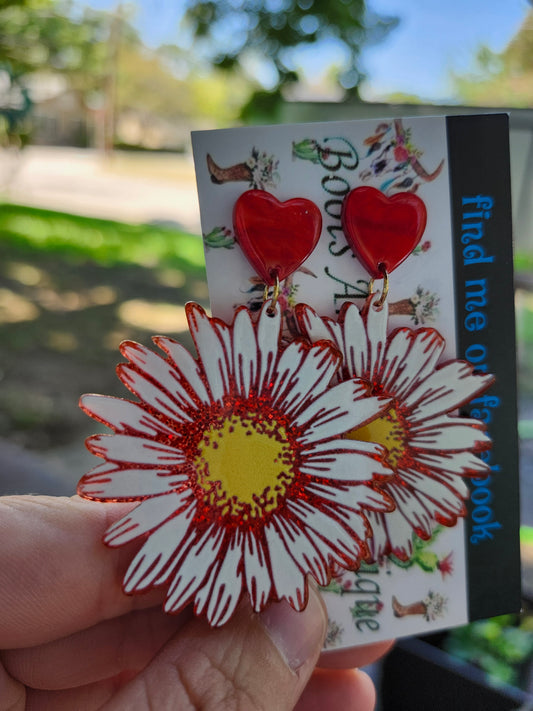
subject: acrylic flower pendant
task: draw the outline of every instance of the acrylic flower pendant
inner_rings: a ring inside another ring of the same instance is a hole
[[[297,340],[284,347],[280,345],[281,318],[279,306],[270,314],[267,302],[255,324],[246,308],[239,308],[231,325],[207,316],[201,307],[189,303],[185,309],[198,354],[197,360],[172,338],[154,337],[165,358],[134,342],[125,342],[120,350],[130,363],[117,366],[120,379],[138,398],[137,402],[99,395],[84,395],[80,406],[92,417],[109,426],[114,434],[93,436],[86,441],[89,450],[106,461],[83,477],[77,489],[82,497],[102,501],[136,501],[140,503],[106,532],[105,543],[117,547],[142,538],[142,546],[128,569],[122,586],[128,594],[161,585],[167,586],[165,611],[177,612],[189,603],[214,626],[227,622],[246,591],[256,612],[270,600],[286,599],[296,610],[306,607],[308,573],[321,585],[327,585],[336,566],[356,568],[362,557],[367,557],[368,515],[381,515],[393,506],[387,491],[371,484],[390,475],[381,445],[342,436],[349,431],[357,431],[389,410],[389,400],[381,395],[369,396],[367,384],[357,379],[330,385],[341,363],[340,352],[329,343],[308,344]]]
[[[297,306],[300,327],[312,342],[328,339],[337,345],[344,358],[339,378],[346,382],[353,378],[361,378],[369,383],[371,394],[390,398],[387,411],[363,427],[352,430],[348,437],[355,440],[379,443],[387,450],[384,461],[395,474],[378,485],[392,497],[397,507],[389,513],[376,512],[369,515],[374,534],[371,542],[372,558],[379,560],[391,553],[404,560],[412,555],[412,532],[427,541],[438,524],[453,526],[466,512],[464,503],[469,493],[464,478],[484,476],[489,468],[475,455],[491,446],[481,421],[449,414],[490,387],[494,379],[489,375],[475,375],[470,364],[457,360],[439,364],[445,345],[443,337],[435,329],[423,328],[416,330],[401,328],[387,336],[388,304],[378,310],[375,306],[380,294],[372,296],[364,317],[354,304],[344,305],[338,321],[319,317],[309,306]]]

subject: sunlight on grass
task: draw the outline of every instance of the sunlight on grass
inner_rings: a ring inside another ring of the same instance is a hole
[[[61,331],[51,331],[48,335],[46,341],[47,346],[53,350],[60,352],[71,352],[75,350],[79,347],[79,342],[75,335],[69,332]]]
[[[120,319],[126,324],[141,329],[152,332],[171,333],[179,333],[187,330],[188,327],[184,308],[183,307],[165,303],[156,303],[139,300],[129,300],[120,305],[118,312]]]
[[[127,263],[150,267],[171,267],[199,271],[205,266],[202,242],[200,238],[172,228],[155,225],[136,225],[92,218],[4,203],[0,205],[0,236],[4,242],[11,242],[28,248],[84,259],[89,259],[104,265]],[[36,274],[22,273],[19,268],[19,280],[36,278]]]
[[[8,289],[2,288],[0,291],[0,324],[25,322],[26,321],[31,321],[38,318],[40,314],[39,310],[32,302],[20,295]]]
[[[112,287],[105,285],[99,285],[88,290],[76,291],[57,291],[51,288],[39,288],[35,293],[35,299],[41,307],[48,311],[55,312],[70,312],[79,311],[94,306],[103,306],[112,304],[118,299],[116,290]]]
[[[46,274],[41,270],[33,265],[22,262],[17,262],[13,261],[8,263],[5,270],[6,276],[26,286],[35,286],[44,281]]]

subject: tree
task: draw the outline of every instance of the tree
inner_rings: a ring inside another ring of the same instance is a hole
[[[243,118],[252,119],[254,112],[274,116],[286,89],[301,79],[302,73],[298,65],[298,51],[312,47],[319,51],[334,45],[344,58],[337,80],[347,93],[358,96],[357,89],[363,77],[360,65],[360,49],[365,44],[381,40],[398,22],[397,18],[381,16],[369,11],[364,0],[336,1],[326,0],[194,0],[189,0],[184,19],[199,44],[198,48],[213,65],[226,69],[246,71],[246,66],[257,65],[259,75],[270,74],[269,84],[258,89],[243,109]]]
[[[502,106],[524,108],[533,106],[533,10],[530,10],[518,32],[505,49],[499,54],[482,45],[478,50],[476,58],[476,68],[474,72],[465,76],[454,75],[453,80],[457,94],[465,104],[483,106]]]
[[[148,116],[158,117],[172,121],[190,122],[194,119],[205,120],[216,125],[225,125],[236,120],[239,108],[249,95],[250,83],[237,76],[232,84],[232,91],[229,97],[227,90],[227,79],[220,70],[210,70],[206,75],[194,70],[188,60],[180,73],[175,67],[182,52],[177,46],[163,46],[154,51],[141,46],[122,46],[119,55],[117,83],[117,112],[131,111]]]
[[[0,100],[0,113],[7,125],[6,133],[9,141],[16,142],[27,133],[27,118],[29,103],[27,88],[28,78],[34,74],[51,73],[65,76],[71,89],[79,95],[83,107],[91,95],[103,90],[108,72],[108,55],[109,22],[106,15],[86,8],[82,10],[69,0],[0,0],[0,65],[10,84],[4,95],[4,101]],[[12,96],[25,96],[24,112],[20,111],[16,121],[7,113]]]

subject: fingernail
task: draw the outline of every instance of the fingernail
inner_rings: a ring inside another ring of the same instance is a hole
[[[296,611],[285,601],[271,604],[260,616],[262,622],[270,637],[291,670],[296,671],[310,658],[317,656],[322,648],[327,628],[327,615],[324,604],[316,588],[310,583],[307,607],[301,611]]]

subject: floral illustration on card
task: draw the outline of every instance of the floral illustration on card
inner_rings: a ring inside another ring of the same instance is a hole
[[[435,622],[445,617],[447,611],[448,599],[440,593],[435,591],[430,590],[425,598],[407,604],[403,604],[393,595],[391,603],[393,611],[395,617],[402,618],[412,616],[421,616],[428,622]]]
[[[351,171],[355,170],[359,164],[359,156],[357,151],[352,142],[345,137],[339,136],[327,137],[319,141],[313,138],[305,138],[298,141],[293,141],[292,146],[292,159],[308,161],[316,165],[320,165],[330,171],[337,172],[341,167]]]
[[[165,611],[178,612],[189,603],[215,627],[230,619],[242,595],[248,593],[253,609],[260,612],[269,600],[286,599],[295,609],[302,610],[307,602],[308,573],[321,585],[327,585],[336,567],[356,568],[368,554],[369,516],[389,511],[394,507],[389,493],[373,484],[391,475],[380,444],[343,437],[382,416],[389,406],[388,397],[368,394],[368,383],[355,379],[331,385],[342,358],[332,343],[310,344],[301,340],[281,346],[281,310],[264,307],[255,322],[246,308],[238,308],[231,326],[208,316],[201,307],[190,302],[185,311],[198,355],[196,359],[174,339],[153,337],[165,358],[135,342],[123,342],[121,350],[128,362],[117,366],[120,379],[139,400],[133,401],[100,395],[84,395],[80,404],[87,414],[111,428],[112,434],[90,436],[86,443],[90,451],[105,461],[82,478],[77,489],[82,497],[102,501],[130,501],[139,504],[106,531],[105,542],[114,548],[138,539],[143,541],[124,578],[124,591],[131,594],[161,585],[167,586]]]
[[[275,187],[279,183],[280,177],[278,171],[279,161],[274,155],[270,155],[253,147],[250,156],[244,161],[225,167],[220,167],[209,153],[206,157],[207,165],[211,180],[215,184],[221,184],[229,182],[246,182],[250,188],[264,190]]]
[[[438,294],[426,289],[422,286],[418,284],[412,296],[393,302],[389,304],[389,316],[399,315],[408,316],[416,326],[435,322],[439,314],[439,306],[440,298]]]
[[[326,637],[324,643],[324,649],[329,649],[337,647],[341,645],[344,632],[344,629],[334,619],[328,618]]]
[[[444,165],[444,159],[432,170],[428,171],[422,162],[423,151],[414,144],[411,128],[405,127],[401,118],[390,122],[380,122],[373,133],[365,137],[360,152],[346,137],[328,137],[320,140],[308,137],[292,142],[292,155],[294,159],[304,160],[327,169],[335,173],[341,168],[350,171],[358,170],[358,177],[364,183],[372,183],[388,196],[401,192],[416,192],[425,183],[434,181],[442,172]]]
[[[422,164],[422,152],[413,142],[411,129],[404,126],[402,119],[396,119],[391,123],[383,122],[378,125],[374,133],[363,140],[367,151],[361,162],[361,168],[359,175],[363,182],[373,181],[385,195],[392,195],[399,192],[416,192],[424,183],[433,181],[441,174],[444,164],[442,159],[436,168],[429,173]]]
[[[429,240],[425,240],[425,241],[415,247],[415,248],[412,252],[413,255],[421,255],[426,253],[431,249],[432,245],[431,241]]]
[[[416,330],[400,328],[387,335],[388,309],[386,302],[380,309],[375,306],[377,293],[362,316],[355,304],[345,304],[337,320],[319,317],[311,307],[301,305],[297,309],[299,324],[312,343],[328,339],[336,345],[344,358],[340,377],[344,382],[354,377],[368,381],[372,394],[390,397],[390,406],[386,413],[362,428],[351,432],[349,438],[382,444],[386,451],[384,461],[394,472],[394,477],[376,483],[377,488],[386,491],[397,504],[393,512],[369,514],[374,534],[370,546],[372,560],[382,561],[391,554],[404,561],[413,555],[413,532],[423,540],[429,539],[438,525],[454,526],[458,518],[466,515],[465,502],[469,495],[465,478],[483,476],[490,468],[476,455],[491,446],[482,421],[451,415],[461,406],[487,389],[493,382],[492,376],[474,374],[472,365],[463,361],[439,362],[445,348],[444,338],[435,329],[423,328]]]
[[[435,540],[444,529],[444,526],[437,526],[429,539],[423,540],[414,533],[412,539],[412,546],[413,554],[407,559],[401,559],[394,555],[387,557],[389,561],[400,568],[407,569],[415,566],[427,573],[434,573],[439,572],[443,580],[452,575],[454,570],[453,551],[443,554],[438,554],[431,549]]]
[[[217,249],[221,248],[228,249],[232,249],[235,244],[235,238],[232,232],[232,230],[223,225],[216,226],[207,233],[202,233],[205,249]]]

